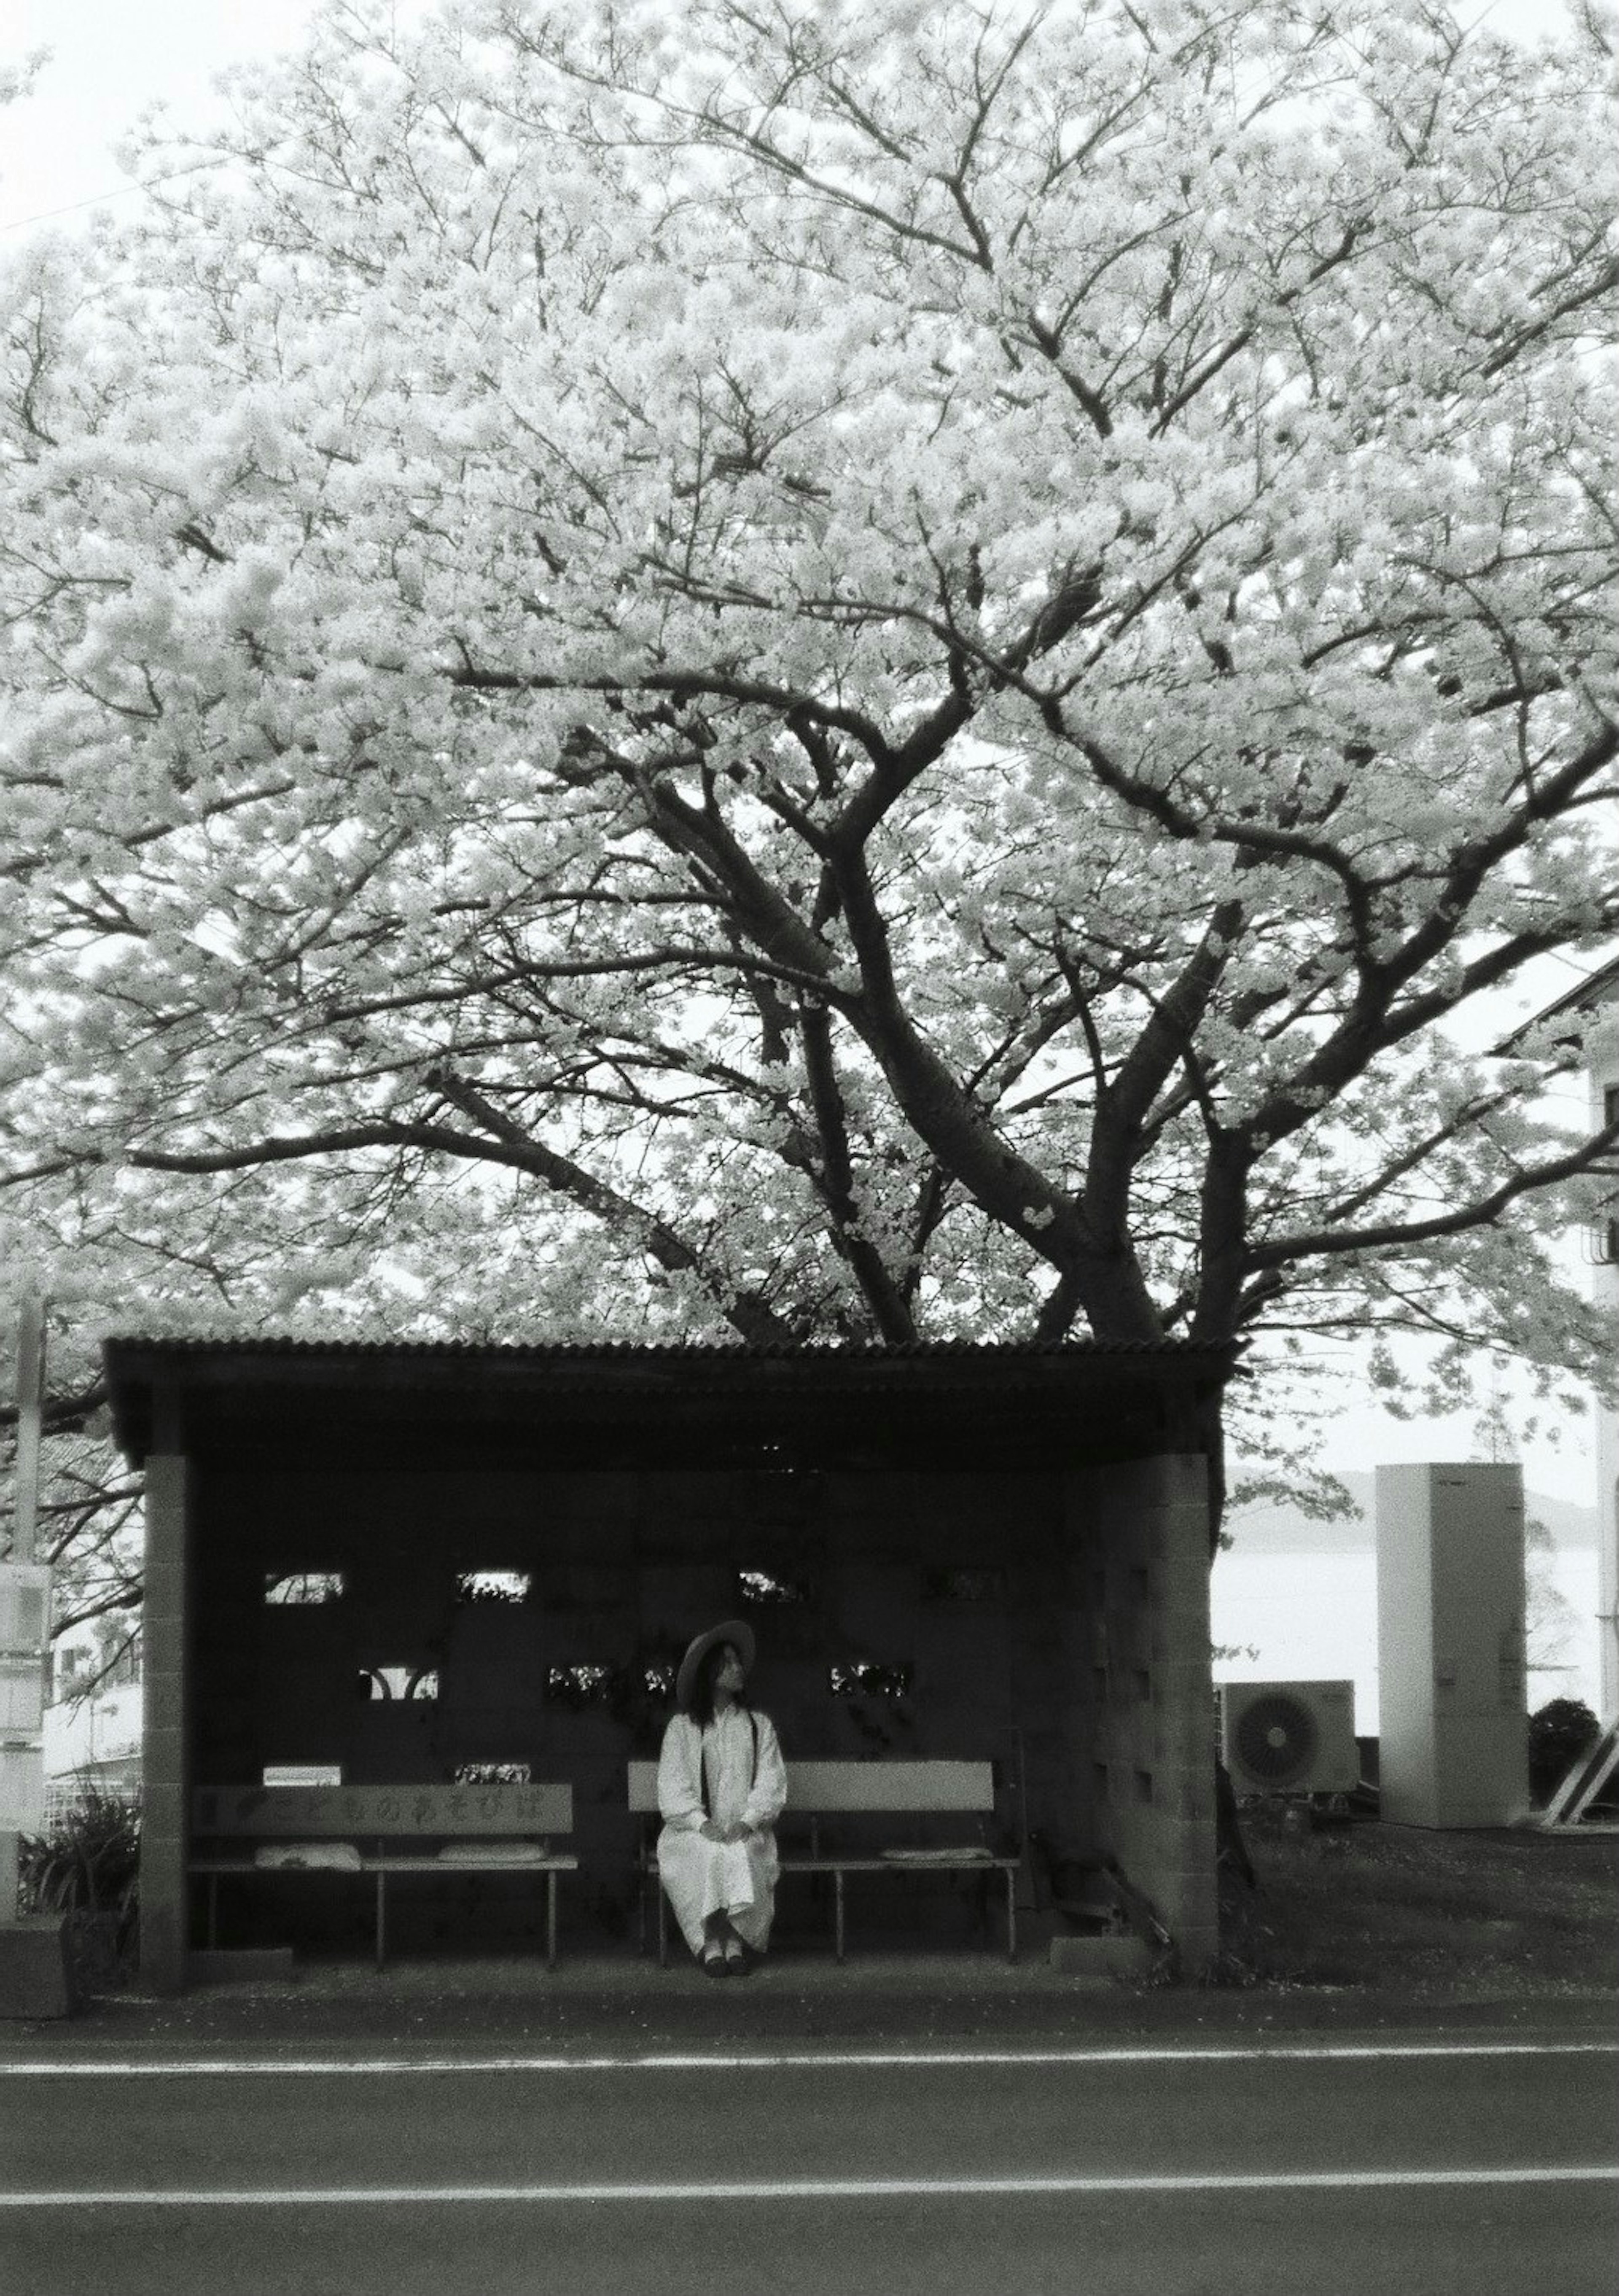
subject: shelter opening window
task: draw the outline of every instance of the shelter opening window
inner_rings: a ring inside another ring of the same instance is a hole
[[[264,1597],[266,1604],[291,1606],[324,1604],[342,1600],[346,1590],[345,1575],[339,1570],[266,1573]]]
[[[915,1669],[910,1664],[857,1661],[833,1663],[829,1671],[829,1684],[833,1696],[854,1697],[860,1696],[898,1701],[911,1695]]]
[[[648,1664],[642,1670],[645,1691],[650,1698],[666,1702],[674,1699],[676,1677],[676,1668],[667,1665]]]
[[[526,1570],[486,1568],[457,1572],[454,1583],[454,1596],[457,1605],[493,1603],[523,1603],[530,1599],[533,1575]]]
[[[553,1667],[547,1669],[545,1693],[547,1702],[576,1708],[609,1704],[621,1690],[622,1677],[618,1669],[601,1664],[584,1664],[567,1667]]]
[[[473,1785],[501,1784],[529,1784],[532,1781],[532,1765],[526,1761],[472,1761],[457,1765],[453,1773],[454,1784]]]
[[[736,1580],[739,1599],[743,1604],[755,1605],[805,1604],[809,1600],[807,1589],[802,1582],[786,1579],[761,1570],[742,1570],[738,1571]]]
[[[356,1683],[361,1699],[370,1702],[433,1702],[439,1697],[439,1681],[437,1669],[394,1665],[360,1669]]]

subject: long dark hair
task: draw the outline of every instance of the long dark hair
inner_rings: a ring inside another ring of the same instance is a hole
[[[726,1652],[734,1646],[723,1641],[715,1644],[706,1652],[694,1672],[690,1696],[684,1710],[688,1717],[700,1727],[708,1726],[714,1719],[714,1685]],[[744,1691],[734,1702],[745,1708],[748,1703]]]

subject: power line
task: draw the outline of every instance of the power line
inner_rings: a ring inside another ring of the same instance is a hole
[[[194,162],[186,167],[154,177],[114,187],[103,193],[53,209],[0,224],[0,234],[98,206],[112,200],[151,190],[219,163],[211,159]]]

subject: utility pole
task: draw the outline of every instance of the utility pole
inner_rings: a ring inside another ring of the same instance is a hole
[[[19,1320],[14,1532],[12,1558],[0,1563],[0,2018],[65,2017],[75,2006],[76,1983],[65,1914],[19,1914],[20,1838],[42,1831],[45,1821],[44,1750],[45,1665],[50,1640],[51,1565],[38,1557],[39,1485],[45,1349],[45,1302],[36,1283],[25,1276]]]
[[[45,1302],[31,1280],[25,1286],[20,1308],[17,1380],[16,1505],[12,1562],[33,1563],[37,1557],[40,1459],[45,1370]]]
[[[50,1566],[37,1560],[40,1454],[45,1375],[45,1302],[31,1278],[24,1283],[19,1319],[13,1535],[11,1558],[0,1565],[0,1926],[17,1923],[20,1837],[44,1824],[43,1732],[45,1660],[49,1636]]]

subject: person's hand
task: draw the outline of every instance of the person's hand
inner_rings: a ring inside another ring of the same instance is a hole
[[[750,1829],[744,1822],[737,1822],[725,1830],[724,1839],[729,1843],[735,1844],[744,1841],[748,1838]]]
[[[705,1820],[699,1830],[703,1838],[717,1843],[724,1843],[732,1838],[728,1830],[720,1826],[716,1821],[710,1818]]]

